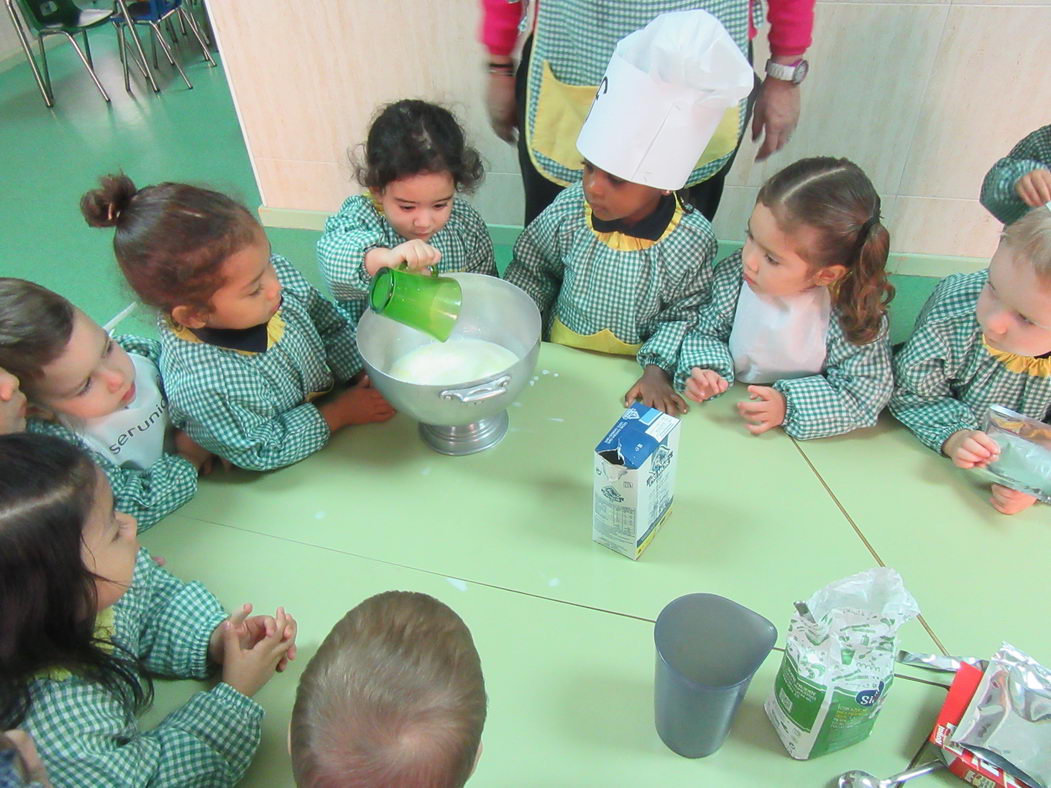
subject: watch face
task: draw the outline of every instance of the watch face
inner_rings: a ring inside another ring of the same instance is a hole
[[[802,82],[808,74],[809,66],[808,61],[802,60],[795,68],[795,73],[793,79],[792,78],[793,83],[798,84]]]

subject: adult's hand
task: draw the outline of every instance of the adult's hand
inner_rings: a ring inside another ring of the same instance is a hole
[[[755,142],[765,131],[765,136],[756,156],[756,161],[761,161],[782,148],[788,141],[797,124],[801,108],[800,87],[788,81],[776,79],[768,76],[763,82],[753,110],[752,129],[752,138]]]
[[[511,73],[491,72],[488,77],[486,103],[491,125],[495,133],[502,139],[510,144],[514,144],[516,140],[516,128],[518,123],[515,90],[515,78]],[[511,61],[507,61],[509,66]]]

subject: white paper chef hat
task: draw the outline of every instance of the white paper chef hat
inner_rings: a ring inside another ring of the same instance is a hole
[[[751,66],[720,22],[702,9],[661,14],[644,27],[619,40],[576,144],[581,155],[593,164],[621,179],[658,188],[675,190],[683,187],[728,108],[736,104],[752,90],[754,76]]]

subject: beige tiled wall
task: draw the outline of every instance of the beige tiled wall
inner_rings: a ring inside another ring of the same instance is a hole
[[[9,67],[24,58],[23,50],[13,27],[6,4],[0,3],[0,68]]]
[[[787,148],[764,164],[753,162],[756,146],[746,139],[731,174],[715,227],[720,239],[740,239],[759,184],[794,158],[819,154],[851,157],[867,170],[881,193],[895,251],[944,255],[988,256],[999,228],[977,203],[981,180],[990,165],[1026,133],[1051,121],[1051,79],[1047,79],[1046,53],[1051,50],[1051,0],[1000,2],[819,0],[801,123]],[[488,163],[488,177],[474,200],[490,224],[521,224],[522,200],[515,151],[490,133],[484,109],[483,53],[477,41],[478,0],[317,0],[295,4],[284,0],[208,0],[264,203],[271,216],[285,208],[330,213],[355,186],[347,158],[348,150],[364,138],[372,112],[379,104],[409,96],[441,101],[455,110]],[[756,41],[756,63],[766,61],[765,40]]]

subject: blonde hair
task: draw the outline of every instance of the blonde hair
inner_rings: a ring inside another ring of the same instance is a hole
[[[401,786],[408,788],[442,788],[463,786],[473,770],[486,714],[486,697],[479,657],[467,626],[448,606],[422,593],[391,591],[369,598],[345,615],[328,635],[302,674],[292,712],[290,738],[293,772],[297,785],[314,788]]]
[[[1051,284],[1051,209],[1045,206],[1039,206],[1028,211],[1024,216],[1013,223],[1006,226],[1002,234],[1002,242],[1011,248],[1019,258],[1028,261],[1033,267],[1038,276],[1044,283]]]

